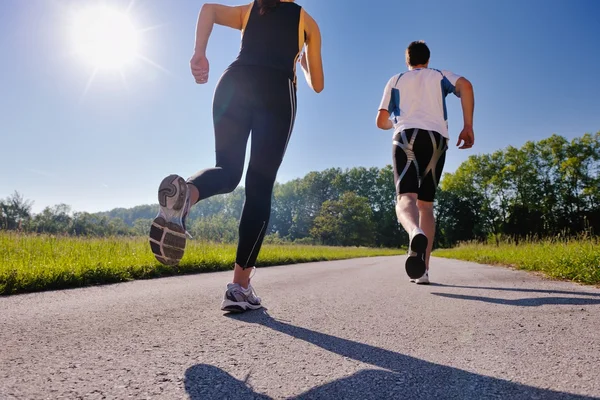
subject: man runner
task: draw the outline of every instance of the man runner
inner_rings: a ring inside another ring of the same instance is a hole
[[[464,126],[458,138],[457,146],[461,149],[470,149],[474,144],[473,120],[474,106],[474,95],[471,83],[465,78],[448,71],[429,69],[430,50],[424,41],[414,41],[406,49],[406,63],[408,71],[392,77],[386,85],[376,121],[378,127],[385,130],[394,129],[393,142],[393,155],[394,177],[397,196],[396,211],[398,220],[409,235],[409,255],[406,261],[406,271],[412,282],[419,284],[429,284],[429,261],[435,234],[435,225],[433,204],[437,187],[442,174],[449,137],[448,131],[447,112],[445,98],[451,92],[461,99]]]

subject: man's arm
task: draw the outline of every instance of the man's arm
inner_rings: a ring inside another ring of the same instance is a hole
[[[382,109],[380,109],[377,114],[376,123],[377,127],[383,130],[389,130],[393,128],[393,124],[391,120],[389,119],[390,115],[389,111]]]
[[[463,111],[464,126],[473,126],[474,102],[474,93],[472,85],[470,81],[463,77],[458,79],[456,86],[456,95],[461,99],[461,103]]]
[[[461,100],[461,104],[463,112],[463,120],[464,126],[458,138],[457,146],[459,146],[462,140],[463,144],[458,148],[463,149],[468,149],[473,146],[475,141],[473,127],[474,103],[474,93],[472,85],[466,78],[462,77],[456,81],[456,94]]]
[[[393,124],[390,119],[391,111],[399,106],[394,103],[396,102],[393,96],[392,97],[393,82],[397,80],[398,74],[389,80],[386,85],[384,89],[382,99],[380,104],[378,113],[376,119],[376,126],[383,130],[388,130],[393,129]]]

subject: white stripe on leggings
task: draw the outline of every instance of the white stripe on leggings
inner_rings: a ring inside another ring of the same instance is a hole
[[[296,107],[296,98],[292,80],[289,80],[289,89],[291,109],[291,116],[290,127],[288,133],[288,135],[282,156],[282,159],[285,153],[290,139],[294,124]],[[266,222],[263,222],[263,225],[259,233],[254,245],[246,262],[246,267],[257,245],[261,235],[266,226]]]
[[[285,155],[291,135],[293,128],[295,119],[296,107],[296,99],[295,92],[293,86],[293,84],[291,80],[289,80],[289,91],[290,95],[291,113],[290,127],[289,130],[288,135],[282,156]]]
[[[252,254],[254,251],[257,245],[259,240],[262,233],[265,228],[266,223],[267,222],[263,221],[263,224],[253,247],[245,264],[246,265],[241,267],[244,269],[248,267],[248,265],[249,261],[252,256]]]

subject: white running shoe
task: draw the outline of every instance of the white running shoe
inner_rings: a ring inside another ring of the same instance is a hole
[[[157,216],[152,223],[149,236],[149,240],[152,251],[158,261],[166,265],[177,265],[183,257],[186,244],[186,239],[189,235],[186,230],[185,224],[185,220],[191,206],[187,184],[183,178],[177,175],[171,175],[163,179],[159,187],[158,196],[160,208]]]
[[[254,310],[262,308],[261,299],[256,294],[252,286],[250,284],[246,290],[240,284],[229,283],[221,305],[221,310],[224,311],[239,313],[249,310]]]
[[[410,282],[418,284],[426,284],[424,285],[430,284],[428,273],[428,270],[424,275],[419,278],[415,279],[410,279]]]

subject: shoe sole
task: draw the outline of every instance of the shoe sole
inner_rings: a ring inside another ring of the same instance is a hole
[[[242,313],[249,310],[254,310],[259,309],[264,307],[261,305],[254,305],[250,303],[246,302],[234,302],[230,300],[224,300],[221,306],[221,310],[234,313]]]
[[[149,235],[149,241],[151,249],[157,260],[165,265],[172,266],[177,265],[182,259],[186,245],[187,240],[186,233],[183,223],[183,216],[187,194],[187,185],[184,179],[176,175],[170,175],[162,181],[159,187],[158,196],[160,208],[157,216],[152,223]],[[167,208],[167,200],[176,195],[179,194],[172,208]]]
[[[426,270],[425,256],[428,243],[428,240],[426,236],[422,234],[416,234],[413,238],[410,244],[410,251],[411,253],[408,257],[405,264],[406,274],[412,279],[416,279],[420,278],[425,274]]]

